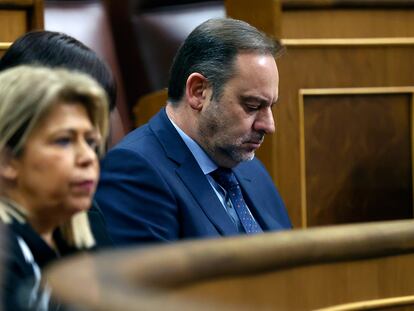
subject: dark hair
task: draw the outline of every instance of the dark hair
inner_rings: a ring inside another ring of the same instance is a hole
[[[116,84],[111,71],[105,62],[92,50],[81,42],[70,36],[59,32],[45,31],[34,31],[25,34],[16,40],[8,49],[0,60],[0,71],[23,64],[34,64],[49,67],[62,67],[71,70],[76,70],[88,74],[92,77],[103,87],[107,94],[109,99],[109,109],[113,111],[116,101]]]
[[[268,37],[257,29],[246,22],[229,18],[221,18],[217,19],[211,19],[203,23],[194,29],[186,39],[179,49],[174,59],[170,72],[168,95],[169,101],[174,104],[182,99],[187,79],[191,73],[198,72],[207,78],[213,89],[213,98],[217,99],[220,97],[224,84],[231,78],[234,73],[233,64],[238,53],[245,52],[252,52],[260,54],[268,54],[277,56],[283,48],[279,42]]]

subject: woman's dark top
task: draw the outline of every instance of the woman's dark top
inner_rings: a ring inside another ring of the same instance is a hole
[[[56,230],[53,235],[57,250],[52,249],[33,229],[28,223],[18,221],[24,216],[17,210],[10,205],[21,217],[13,218],[12,222],[2,225],[5,229],[3,234],[6,238],[2,246],[2,250],[1,257],[3,269],[3,275],[2,292],[4,311],[10,311],[37,310],[41,311],[52,310],[63,310],[57,303],[51,301],[51,294],[49,288],[40,286],[42,270],[50,263],[59,258],[80,252],[75,248],[70,246],[63,240],[59,230]],[[89,251],[112,245],[112,243],[106,231],[104,220],[98,207],[95,204],[90,210],[88,214],[96,244],[93,248],[86,250]]]

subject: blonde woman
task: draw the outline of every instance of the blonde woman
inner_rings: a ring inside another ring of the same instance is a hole
[[[87,216],[87,212],[91,205],[99,175],[98,155],[108,132],[108,106],[106,94],[96,82],[84,74],[71,72],[61,69],[49,69],[37,67],[21,66],[0,73],[0,219],[8,230],[8,245],[3,286],[4,310],[47,310],[56,307],[50,304],[50,294],[47,289],[39,287],[41,279],[41,270],[46,265],[57,258],[83,250],[96,248],[98,239],[92,235]]]

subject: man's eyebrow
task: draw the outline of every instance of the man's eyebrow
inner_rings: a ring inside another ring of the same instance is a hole
[[[252,100],[258,102],[262,105],[272,105],[273,103],[273,102],[269,104],[269,100],[265,97],[256,95],[240,95],[241,99],[246,100]]]

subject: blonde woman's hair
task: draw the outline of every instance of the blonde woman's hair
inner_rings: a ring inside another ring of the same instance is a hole
[[[108,134],[108,100],[105,92],[98,83],[86,74],[66,70],[32,66],[17,66],[0,73],[0,156],[18,157],[23,151],[28,137],[44,116],[46,116],[52,107],[57,104],[74,102],[82,104],[86,109],[93,125],[98,131],[104,142]],[[69,244],[78,248],[89,248],[95,243],[91,232],[86,212],[75,214],[70,221],[61,228],[64,237]],[[11,217],[4,217],[9,209],[4,208],[5,204],[0,204],[0,218],[6,222]],[[104,150],[103,142],[98,153],[102,154]]]

